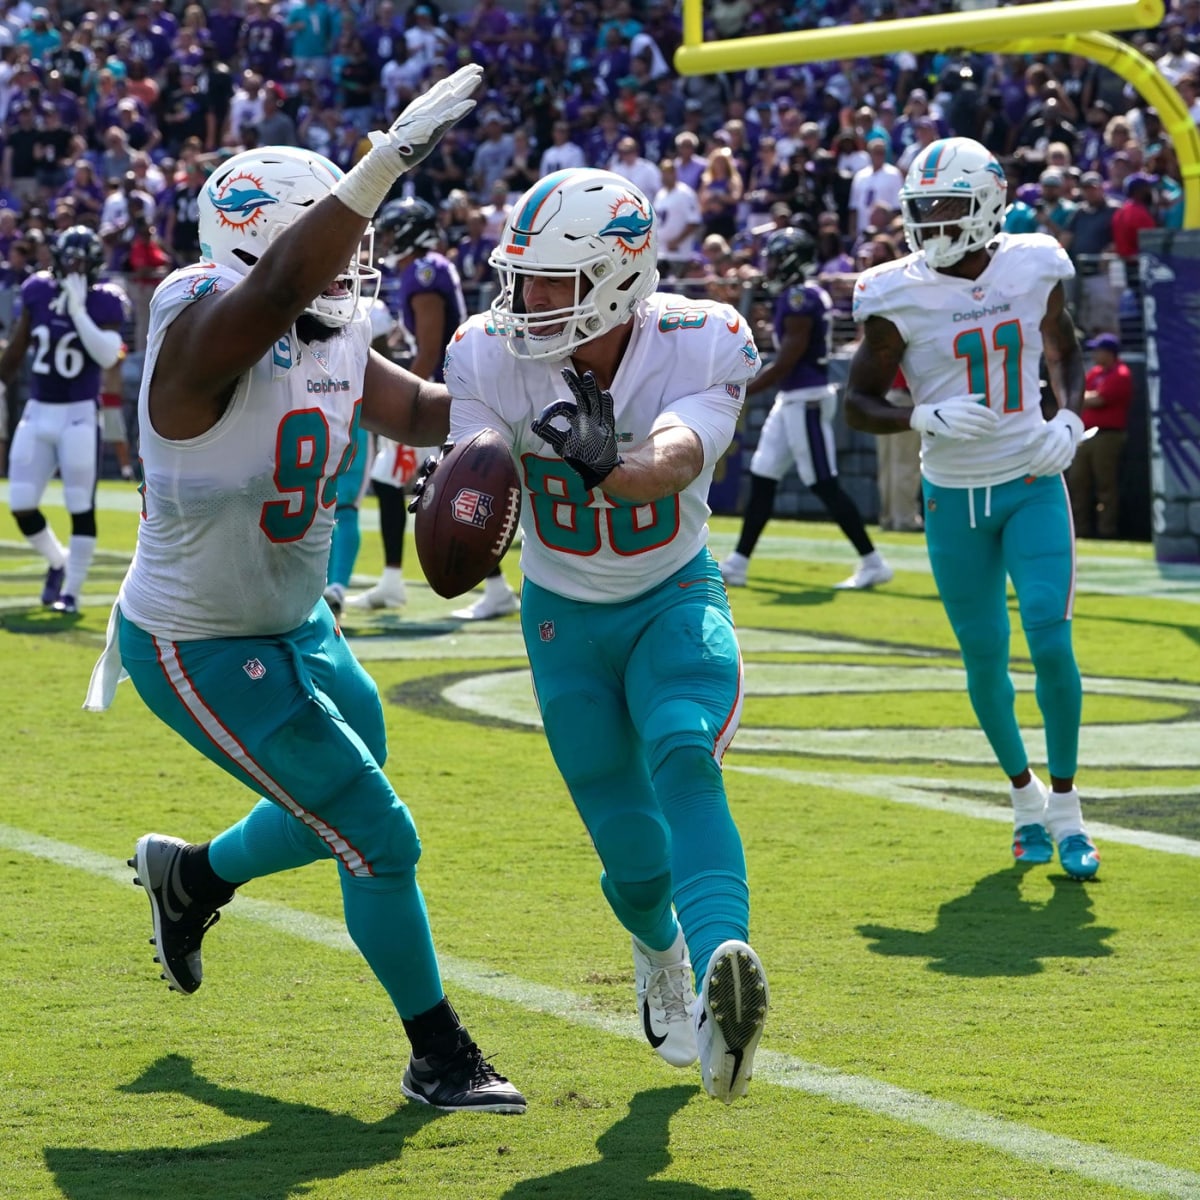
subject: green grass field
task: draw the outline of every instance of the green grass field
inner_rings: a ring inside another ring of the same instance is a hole
[[[775,523],[733,601],[746,656],[748,699],[739,736],[726,760],[728,790],[750,863],[753,941],[771,977],[772,1008],[750,1097],[727,1109],[703,1096],[697,1070],[673,1071],[643,1043],[635,1020],[629,943],[601,899],[596,861],[537,729],[516,619],[463,628],[428,588],[412,585],[404,614],[347,619],[345,631],[377,680],[388,711],[391,779],[413,810],[426,848],[420,871],[450,995],[488,1054],[528,1095],[525,1117],[437,1114],[404,1103],[398,1087],[408,1048],[388,1002],[343,933],[335,871],[324,864],[249,885],[205,943],[205,986],[190,999],[168,992],[151,960],[149,909],[124,862],[139,834],[154,829],[201,841],[241,816],[255,799],[155,721],[127,683],[107,715],[83,714],[81,699],[137,529],[133,489],[110,485],[102,491],[101,551],[81,616],[60,618],[35,606],[42,572],[10,524],[0,545],[0,672],[6,735],[0,770],[0,1198],[88,1200],[438,1197],[442,1200],[720,1200],[1200,1197],[1200,770],[1200,575],[1160,576],[1147,545],[1083,546],[1074,629],[1086,689],[1081,788],[1103,863],[1098,881],[1077,885],[1055,866],[1020,870],[1010,861],[1006,787],[975,724],[919,536],[883,536],[897,579],[873,595],[833,591],[854,556],[831,527]],[[1020,711],[1036,769],[1044,771],[1044,750],[1025,645],[1013,645]],[[368,519],[359,566],[366,582],[380,567],[379,537]],[[714,551],[730,548],[737,523],[714,521]],[[45,510],[65,538],[62,508]]]

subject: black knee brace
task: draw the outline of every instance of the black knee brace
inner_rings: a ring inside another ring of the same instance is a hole
[[[84,537],[97,537],[97,527],[94,508],[84,512],[71,514],[72,535]]]
[[[28,538],[32,538],[46,528],[47,520],[39,509],[13,513],[14,518],[22,534]]]

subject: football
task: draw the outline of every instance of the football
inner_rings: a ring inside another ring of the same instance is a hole
[[[443,598],[455,598],[479,584],[504,556],[517,531],[521,508],[521,487],[515,462],[505,440],[493,430],[484,429],[459,442],[439,459],[435,472],[427,479],[415,514],[415,542],[420,565],[432,589]]]

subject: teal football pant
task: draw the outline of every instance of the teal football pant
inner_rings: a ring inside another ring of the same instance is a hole
[[[381,769],[387,754],[385,728],[377,689],[342,638],[326,605],[321,601],[302,625],[284,635],[172,642],[157,638],[122,617],[119,632],[123,664],[149,709],[204,755],[264,798],[247,817],[211,841],[209,861],[219,876],[234,883],[332,857],[337,861],[347,929],[403,1018],[412,1018],[440,1002],[443,990],[416,869],[421,847],[414,823]]]
[[[992,488],[944,488],[922,480],[927,545],[935,582],[962,652],[971,704],[1005,774],[1016,777],[1029,765],[1014,711],[1015,694],[1009,671],[1009,623],[1006,576],[1012,580],[1036,677],[1036,696],[1045,726],[1049,772],[1056,778],[1071,778],[1076,774],[1082,701],[1081,681],[1070,638],[1075,572],[1073,525],[1065,484],[1061,476],[1018,479]]]
[[[742,844],[727,803],[719,761],[737,728],[742,702],[741,660],[725,590],[715,562],[705,549],[677,573],[647,593],[617,604],[585,603],[561,597],[526,580],[522,594],[522,622],[538,702],[550,748],[603,865],[602,889],[620,923],[653,950],[671,946],[681,924],[698,980],[713,952],[724,940],[748,937],[749,895]]]

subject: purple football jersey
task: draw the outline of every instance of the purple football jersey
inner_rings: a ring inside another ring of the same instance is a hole
[[[781,345],[785,336],[785,326],[788,318],[799,316],[809,317],[812,321],[811,335],[805,352],[780,385],[780,392],[819,386],[828,383],[828,359],[830,351],[832,301],[824,290],[811,282],[786,288],[776,300],[773,321],[776,344]]]
[[[99,398],[101,367],[84,349],[69,313],[57,281],[49,272],[38,272],[21,286],[21,303],[29,318],[31,366],[31,398],[46,403],[68,403]],[[119,327],[124,323],[128,302],[120,289],[110,284],[92,284],[87,295],[87,312],[98,327]]]
[[[443,299],[445,310],[442,338],[437,357],[439,364],[434,373],[433,382],[443,382],[442,365],[446,348],[456,328],[466,320],[468,314],[457,270],[453,264],[440,253],[430,252],[410,263],[401,276],[399,290],[399,305],[401,318],[406,328],[415,335],[415,315],[412,302],[415,296],[432,292],[438,294]]]

